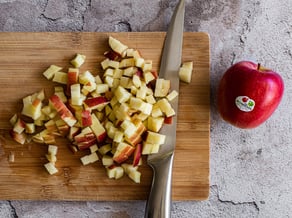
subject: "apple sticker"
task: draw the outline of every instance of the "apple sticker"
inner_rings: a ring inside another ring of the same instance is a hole
[[[255,106],[255,102],[252,98],[251,100],[248,96],[239,96],[235,99],[235,103],[238,108],[242,111],[247,112],[249,112],[253,110]]]

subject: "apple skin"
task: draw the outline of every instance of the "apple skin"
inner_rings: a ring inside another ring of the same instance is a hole
[[[279,104],[282,98],[284,90],[284,84],[281,76],[277,73],[269,69],[261,67],[259,64],[248,61],[241,61],[230,67],[224,74],[220,82],[218,92],[217,98],[218,110],[221,116],[224,120],[237,127],[245,129],[255,128],[267,120],[275,110]],[[242,101],[247,101],[248,98],[254,100],[254,105],[253,109],[247,109],[251,111],[243,111],[236,105],[235,101],[238,96],[242,96]]]

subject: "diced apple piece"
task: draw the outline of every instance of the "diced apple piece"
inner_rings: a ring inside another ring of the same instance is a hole
[[[97,96],[99,97],[90,98],[86,98],[88,99],[84,100],[84,104],[91,110],[98,109],[100,111],[110,102],[103,96]]]
[[[81,88],[80,84],[76,83],[78,84],[75,84],[71,85],[71,104],[74,105],[82,105],[81,96]]]
[[[170,80],[167,80],[159,78],[156,81],[156,82],[154,94],[155,97],[165,97],[168,93],[170,89]]]
[[[144,58],[140,57],[136,57],[135,60],[135,66],[141,68],[143,68],[145,62]]]
[[[50,162],[49,162],[44,165],[44,166],[50,175],[56,174],[58,171],[59,170],[55,167],[54,163]]]
[[[22,134],[20,133],[24,132],[26,125],[26,124],[22,119],[18,118],[17,121],[14,126],[13,131],[19,134]]]
[[[60,71],[62,68],[55,65],[51,65],[44,73],[43,71],[43,75],[49,80],[53,79],[54,76],[56,72]]]
[[[114,51],[121,55],[122,57],[125,56],[125,53],[128,47],[128,46],[125,45],[118,40],[114,38],[111,35],[109,38],[109,45],[113,51]]]
[[[113,76],[114,79],[120,79],[124,73],[124,70],[120,69],[114,69]]]
[[[154,144],[158,144],[161,145],[165,143],[165,139],[166,137],[165,135],[150,131],[147,131],[147,133],[146,140],[144,140],[148,143]]]
[[[108,155],[104,155],[102,158],[102,162],[103,166],[110,166],[114,164],[113,158],[112,157]]]
[[[86,110],[83,110],[81,115],[82,117],[82,126],[85,127],[91,126],[92,124],[91,114],[90,111]]]
[[[77,54],[73,60],[71,60],[71,64],[75,67],[78,68],[85,62],[86,56],[81,54]]]
[[[121,124],[122,129],[123,128],[125,136],[128,137],[130,137],[136,132],[137,128],[132,122],[128,120],[124,120]]]
[[[79,73],[79,69],[77,68],[70,68],[68,69],[67,82],[67,90],[66,92],[69,96],[71,93],[71,85],[78,83]]]
[[[52,95],[49,99],[55,110],[57,111],[61,118],[62,119],[67,123],[70,127],[74,125],[77,121],[76,119],[71,112],[57,95]]]
[[[10,133],[11,137],[17,142],[18,142],[18,143],[23,145],[26,141],[27,140],[27,136],[24,132],[20,133],[14,132],[16,131],[11,130]]]
[[[137,144],[135,149],[133,161],[133,166],[135,166],[133,167],[138,166],[139,163],[141,158],[142,152],[142,144]]]
[[[158,153],[160,146],[159,144],[155,144],[144,142],[143,141],[143,146],[142,153],[143,155],[147,155],[151,154]]]
[[[35,128],[36,130],[35,125],[34,123],[26,123],[25,126],[25,132],[29,134],[31,134],[35,133]]]
[[[136,166],[132,166],[134,165],[124,163],[123,165],[122,163],[122,166],[125,172],[128,176],[130,178],[136,183],[140,183],[141,174],[138,170],[138,167]]]
[[[119,103],[123,103],[129,100],[131,96],[131,92],[130,94],[126,89],[121,86],[118,86],[116,90],[115,91],[115,95]]]
[[[141,172],[137,171],[131,171],[128,175],[130,179],[131,179],[136,183],[140,183],[141,181]]]
[[[175,112],[171,105],[167,100],[166,98],[162,98],[164,99],[160,99],[157,103],[157,104],[163,113],[165,113],[166,117],[170,117],[175,115]]]
[[[106,144],[102,146],[101,146],[98,151],[101,155],[105,155],[107,153],[112,150],[112,148],[111,144]]]
[[[68,80],[68,74],[63,72],[58,71],[58,72],[55,73],[52,81],[55,82],[63,84],[67,84]]]
[[[123,75],[128,77],[132,77],[133,75],[137,70],[137,68],[135,67],[127,67],[129,68],[125,68],[123,72]]]
[[[51,162],[55,164],[57,160],[57,157],[54,155],[50,154],[46,154],[45,156],[49,162]]]
[[[96,114],[92,114],[92,125],[90,127],[97,138],[98,142],[103,142],[105,139],[107,135],[106,131],[102,124],[100,122],[95,115]]]
[[[10,119],[9,121],[12,126],[14,126],[17,121],[18,117],[17,113],[16,115],[15,113]]]
[[[120,178],[123,176],[124,172],[123,168],[119,166],[111,165],[113,166],[110,166],[106,168],[107,170],[107,174],[109,178],[119,179]]]
[[[95,162],[99,160],[99,158],[96,152],[92,153],[88,155],[86,155],[80,158],[81,161],[83,165],[87,165]]]
[[[48,154],[57,155],[58,150],[58,146],[54,145],[49,145],[48,148]]]
[[[192,73],[193,69],[193,62],[189,61],[191,62],[187,62],[183,63],[181,67],[180,66],[179,75],[180,80],[184,82],[189,83],[191,82]]]
[[[119,143],[114,154],[113,159],[115,162],[120,163],[124,162],[126,160],[131,156],[135,149],[134,147],[126,143],[122,142],[120,143]]]
[[[145,72],[144,75],[144,79],[146,84],[147,84],[152,81],[156,79],[155,78],[152,72],[148,71],[149,72]]]
[[[149,118],[148,116],[148,126],[147,126],[150,131],[159,132],[162,127],[164,123],[164,117],[154,117],[150,116]]]
[[[75,136],[79,134],[80,132],[80,128],[75,126],[71,126],[73,127],[70,127],[69,133],[67,137],[70,141],[73,141]]]
[[[152,96],[154,95],[149,95],[145,97],[146,102],[152,104],[152,105],[156,103],[156,99]],[[153,111],[153,108],[152,109]]]
[[[152,60],[145,60],[145,61],[142,68],[143,72],[147,72],[152,70]]]
[[[166,97],[168,101],[172,101],[173,100],[178,96],[178,92],[176,90],[172,90],[171,93],[169,93]]]
[[[95,83],[95,77],[90,73],[92,72],[86,71],[80,74],[79,75],[79,83],[84,85],[91,82],[94,83]]]
[[[134,67],[135,65],[135,59],[133,58],[125,58],[127,59],[122,59],[120,63],[119,64],[119,68],[124,69],[122,68]]]
[[[23,98],[23,108],[21,113],[26,116],[30,117],[34,120],[38,119],[41,115],[42,101],[36,97],[33,101],[31,96],[26,96],[28,97]]]

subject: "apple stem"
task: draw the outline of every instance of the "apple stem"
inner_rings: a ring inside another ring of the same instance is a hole
[[[259,70],[261,66],[260,62],[259,64],[258,62],[257,69],[258,70]]]

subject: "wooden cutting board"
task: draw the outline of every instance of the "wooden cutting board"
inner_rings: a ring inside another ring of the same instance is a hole
[[[153,60],[153,67],[158,70],[165,33],[158,32],[136,33],[42,33],[0,33],[0,153],[0,199],[11,200],[15,199],[50,200],[136,200],[147,199],[152,179],[152,172],[143,159],[144,163],[139,169],[142,173],[141,184],[136,184],[125,176],[119,180],[112,180],[107,178],[105,171],[100,162],[87,166],[82,166],[79,158],[86,153],[72,154],[67,148],[68,141],[63,139],[58,140],[59,150],[57,156],[58,160],[56,164],[59,171],[56,175],[50,176],[42,166],[47,162],[44,156],[47,151],[47,146],[33,143],[22,145],[15,143],[9,136],[10,125],[9,120],[13,114],[21,111],[22,103],[22,98],[44,88],[47,96],[52,94],[54,84],[42,76],[43,71],[52,64],[63,66],[65,70],[70,66],[69,61],[78,53],[86,55],[87,59],[81,70],[88,70],[95,74],[101,73],[100,63],[104,58],[103,53],[108,49],[107,40],[110,34],[132,48],[139,49],[144,58]],[[210,98],[209,70],[210,64],[209,35],[202,33],[184,33],[182,61],[194,61],[194,70],[191,84],[180,83],[180,95],[179,104],[177,138],[173,176],[173,200],[202,200],[207,198],[209,193],[209,174]],[[11,151],[15,156],[15,162],[9,162],[8,158]]]

